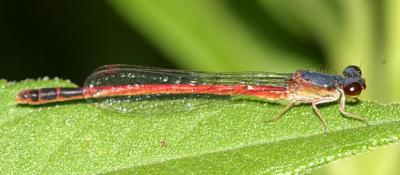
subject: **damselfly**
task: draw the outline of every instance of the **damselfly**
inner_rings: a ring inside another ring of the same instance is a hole
[[[38,105],[50,103],[81,99],[98,100],[109,100],[115,103],[133,103],[145,100],[152,100],[165,97],[173,99],[182,98],[213,98],[217,96],[229,97],[246,96],[253,97],[269,101],[287,101],[286,107],[271,119],[267,120],[268,122],[275,121],[281,118],[285,112],[295,105],[303,103],[311,103],[312,107],[326,130],[327,126],[325,120],[317,106],[319,104],[332,102],[340,100],[340,105],[339,110],[343,116],[366,122],[366,119],[347,112],[345,111],[346,96],[356,96],[366,89],[365,81],[362,77],[360,68],[352,65],[345,68],[343,72],[343,76],[328,74],[304,70],[299,70],[293,73],[244,72],[238,73],[212,73],[208,72],[175,70],[128,65],[106,65],[95,70],[87,79],[83,87],[69,88],[60,87],[54,88],[29,89],[22,91],[17,95],[16,100],[18,104]],[[127,97],[131,100],[125,100],[128,98],[114,98],[116,97]]]

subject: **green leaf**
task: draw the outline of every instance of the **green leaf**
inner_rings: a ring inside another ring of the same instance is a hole
[[[217,70],[221,71],[244,70],[258,70],[281,71],[283,72],[296,70],[299,67],[306,67],[313,63],[312,60],[316,60],[316,57],[299,49],[301,44],[296,42],[294,38],[288,37],[288,34],[276,28],[275,23],[269,20],[262,8],[259,8],[258,2],[226,1],[203,1],[167,0],[151,1],[114,0],[108,1],[113,8],[114,7],[128,23],[138,30],[164,52],[173,61],[181,66],[205,70]]]
[[[365,102],[347,105],[349,111],[356,114],[361,114],[369,119],[369,125],[341,117],[336,104],[322,106],[321,110],[328,123],[329,129],[328,133],[324,134],[322,125],[308,105],[297,106],[287,113],[282,120],[268,124],[262,122],[267,118],[271,117],[283,108],[282,106],[250,100],[234,100],[213,105],[206,104],[195,112],[181,112],[170,115],[168,112],[149,116],[137,116],[104,109],[83,101],[31,107],[15,105],[15,95],[24,88],[64,86],[74,86],[67,81],[57,80],[29,80],[17,83],[10,83],[3,80],[0,84],[0,171],[5,174],[18,173],[30,174],[79,173],[91,174],[98,173],[166,174],[230,174],[234,173],[249,174],[307,173],[312,169],[337,159],[364,152],[381,146],[399,142],[400,118],[400,104],[381,105],[374,102]]]

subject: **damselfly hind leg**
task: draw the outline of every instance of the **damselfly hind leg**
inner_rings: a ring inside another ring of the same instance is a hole
[[[268,123],[277,121],[282,118],[285,113],[291,109],[291,106],[292,108],[294,104],[295,103],[291,102],[287,104],[284,109],[283,109],[276,115],[272,118],[270,119],[266,119],[267,124]]]

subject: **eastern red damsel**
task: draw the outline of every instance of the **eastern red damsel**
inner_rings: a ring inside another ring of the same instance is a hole
[[[294,73],[287,74],[283,73],[253,72],[229,73],[220,73],[200,72],[164,69],[159,68],[127,65],[106,65],[95,70],[87,79],[84,87],[68,88],[61,87],[53,88],[29,89],[22,91],[17,95],[16,100],[18,104],[40,105],[50,103],[82,99],[93,99],[117,97],[134,97],[146,95],[147,98],[136,98],[135,101],[152,99],[156,99],[161,96],[166,96],[177,98],[181,95],[191,95],[191,99],[205,95],[214,95],[208,97],[221,96],[229,97],[242,96],[248,96],[270,101],[287,101],[286,107],[274,117],[266,121],[275,121],[282,117],[292,106],[303,103],[311,103],[312,107],[326,130],[327,125],[320,111],[317,107],[318,104],[340,101],[339,111],[346,117],[366,122],[365,118],[346,112],[345,108],[346,96],[356,96],[366,89],[365,81],[362,77],[360,68],[352,65],[345,68],[343,72],[343,76],[328,74],[304,70],[299,70]]]

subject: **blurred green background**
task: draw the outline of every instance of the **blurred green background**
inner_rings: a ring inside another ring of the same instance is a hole
[[[11,80],[20,80],[48,76],[69,79],[80,85],[88,74],[99,65],[120,63],[195,70],[218,71],[257,71],[292,72],[300,68],[322,70],[340,74],[345,66],[351,64],[361,66],[368,87],[361,99],[375,100],[385,103],[399,101],[400,97],[398,75],[400,75],[400,50],[396,48],[400,45],[400,1],[392,0],[375,1],[371,0],[317,0],[298,1],[294,0],[268,0],[248,1],[232,0],[228,1],[198,0],[193,1],[177,0],[155,0],[63,1],[28,1],[23,3],[16,1],[0,1],[0,57],[1,61],[0,78]],[[400,174],[400,146],[394,145],[389,147],[350,159],[337,161],[317,171],[313,174]]]

